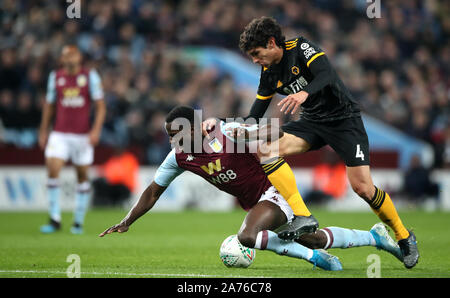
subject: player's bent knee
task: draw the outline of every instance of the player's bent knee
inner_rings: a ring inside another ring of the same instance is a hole
[[[354,167],[347,167],[347,174],[352,188],[355,193],[368,202],[371,200],[374,194],[375,190],[370,174],[370,170],[369,166],[358,166]]]
[[[265,162],[264,161],[273,157],[277,157],[280,156],[279,153],[277,142],[266,142],[268,143],[263,143],[258,146],[257,151],[257,155],[261,162]]]
[[[355,193],[362,198],[367,201],[370,201],[373,195],[374,190],[372,184],[368,183],[354,183],[353,185],[352,183],[352,188]]]

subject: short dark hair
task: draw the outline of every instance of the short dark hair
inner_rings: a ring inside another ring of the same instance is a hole
[[[184,106],[180,105],[175,107],[167,114],[166,119],[166,123],[170,123],[176,119],[179,118],[184,118],[188,120],[191,124],[194,124],[195,118],[198,117],[195,113],[195,111],[192,107],[188,106]]]
[[[257,47],[266,47],[270,37],[274,37],[275,42],[278,46],[282,46],[285,41],[285,37],[282,33],[281,27],[274,18],[264,16],[259,18],[254,19],[245,27],[244,31],[240,34],[239,48],[245,53],[249,52],[248,51]]]

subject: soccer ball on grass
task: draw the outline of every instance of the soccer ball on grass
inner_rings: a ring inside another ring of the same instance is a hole
[[[220,248],[220,257],[224,265],[228,267],[233,267],[246,268],[250,266],[253,262],[255,258],[255,249],[249,248],[242,245],[239,241],[237,235],[231,235],[224,240]]]

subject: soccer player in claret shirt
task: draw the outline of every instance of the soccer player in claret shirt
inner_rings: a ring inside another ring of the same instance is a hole
[[[191,107],[180,106],[173,109],[166,117],[166,129],[174,148],[159,167],[152,182],[142,194],[139,200],[121,222],[107,229],[98,236],[102,237],[113,232],[127,232],[130,225],[152,208],[161,195],[173,180],[186,170],[202,177],[219,189],[236,197],[243,208],[248,211],[238,234],[238,240],[245,246],[253,248],[273,251],[278,254],[303,259],[325,270],[341,270],[342,266],[337,258],[319,249],[356,247],[361,246],[375,246],[392,254],[402,262],[402,256],[399,247],[389,235],[383,224],[377,224],[369,231],[352,230],[338,227],[328,227],[311,234],[304,234],[294,241],[281,240],[274,231],[293,219],[294,215],[292,208],[274,187],[270,183],[260,165],[258,157],[252,153],[250,146],[238,147],[243,144],[226,133],[234,128],[241,128],[248,132],[247,140],[269,140],[273,137],[278,138],[281,131],[275,127],[242,126],[236,122],[228,123],[220,121],[213,131],[209,131],[210,139],[202,137],[200,120]],[[196,152],[194,143],[196,131],[201,138],[196,142],[201,143],[200,152]],[[185,126],[175,122],[180,119],[185,119]]]
[[[49,73],[46,101],[43,110],[39,134],[39,146],[45,150],[46,163],[48,175],[47,192],[50,219],[49,223],[40,227],[41,233],[52,233],[60,229],[61,225],[60,189],[59,172],[69,159],[75,167],[77,176],[77,184],[75,198],[75,206],[73,224],[70,231],[74,234],[81,234],[83,230],[83,224],[86,211],[88,207],[90,195],[90,183],[88,177],[88,169],[93,162],[94,154],[94,146],[98,144],[106,112],[100,76],[95,69],[84,68],[82,64],[82,55],[79,49],[73,45],[67,45],[62,48],[61,61],[62,67]],[[95,116],[92,126],[90,122],[91,105],[95,106]]]
[[[240,37],[239,47],[255,63],[261,65],[261,76],[256,98],[248,117],[259,119],[263,117],[275,93],[287,96],[278,103],[282,112],[294,114],[301,108],[300,119],[286,123],[282,127],[284,134],[276,144],[279,157],[318,149],[327,144],[333,148],[346,164],[347,175],[353,190],[370,205],[373,211],[381,220],[392,228],[404,256],[404,265],[408,268],[414,267],[418,260],[419,254],[414,233],[405,228],[389,195],[373,184],[370,171],[369,148],[368,138],[362,121],[358,104],[343,83],[332,66],[323,50],[302,36],[286,41],[279,25],[272,17],[262,17],[253,20],[246,26]],[[266,160],[273,156],[262,154],[261,160],[267,162],[263,166],[270,180],[283,196],[289,198],[297,192],[292,172],[288,168],[271,169],[270,164],[282,163],[282,158],[275,158],[275,161]],[[298,237],[297,231],[303,225],[311,224],[310,214],[300,199],[292,199],[292,204],[298,204],[300,208],[296,215],[300,215],[290,228],[278,235],[283,238]]]

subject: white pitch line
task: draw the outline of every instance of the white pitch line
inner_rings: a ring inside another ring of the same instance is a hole
[[[178,277],[211,278],[269,278],[264,276],[252,276],[230,275],[215,275],[193,274],[181,274],[159,273],[135,273],[113,272],[80,272],[81,276],[86,275],[112,275],[135,276],[151,276],[174,277]],[[0,270],[0,274],[3,273],[12,273],[35,274],[65,274],[68,272],[62,271],[58,271],[36,270]]]

